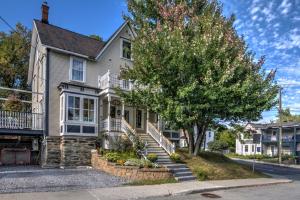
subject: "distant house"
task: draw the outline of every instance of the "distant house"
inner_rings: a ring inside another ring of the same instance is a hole
[[[246,132],[240,134],[239,138],[236,139],[236,153],[240,155],[246,155],[261,154],[271,156],[278,156],[279,136],[279,123],[274,123],[262,124],[248,123],[245,128]],[[286,122],[282,124],[282,155],[295,155],[300,156],[300,123],[296,122]],[[253,135],[255,134],[259,135],[260,139],[258,144],[253,144]]]
[[[260,144],[254,144],[253,138],[254,134],[256,134],[260,137],[260,141],[261,141],[261,130],[264,126],[265,125],[261,124],[248,123],[245,127],[245,131],[244,133],[240,133],[238,138],[236,140],[236,153],[240,155],[247,155],[262,154],[262,146],[261,142],[258,143]]]
[[[210,129],[209,128],[206,132],[204,140],[201,147],[206,151],[208,150],[208,143],[214,141],[215,137],[215,133],[214,130]],[[187,139],[188,139],[182,132],[181,130],[180,135],[179,145],[182,149],[182,147],[186,147],[188,146],[187,143]],[[196,127],[195,126],[194,130],[195,134],[194,135],[194,140],[196,143],[197,133],[196,135],[197,131]]]

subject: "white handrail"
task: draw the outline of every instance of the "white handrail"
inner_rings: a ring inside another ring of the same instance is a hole
[[[173,153],[175,153],[175,145],[169,140],[159,131],[158,131],[154,125],[149,122],[147,124],[147,133],[153,137],[159,144],[162,148],[164,148],[169,155]]]
[[[129,80],[121,79],[120,80],[119,75],[111,73],[109,70],[107,73],[106,73],[102,76],[98,77],[98,85],[101,89],[114,88],[120,88],[120,89],[128,91],[133,89],[133,85]]]
[[[135,140],[134,142],[134,137],[139,137],[135,130],[136,129],[133,129],[129,123],[123,118],[122,117],[122,121],[121,125],[122,123],[121,127],[122,125],[122,130],[128,137],[130,141],[134,144]],[[148,160],[146,156],[147,154],[147,149],[146,147],[145,152],[140,152],[141,154],[144,158],[144,159]],[[145,144],[146,146],[148,145],[146,144]]]

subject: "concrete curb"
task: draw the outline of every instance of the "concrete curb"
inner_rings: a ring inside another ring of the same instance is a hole
[[[223,190],[235,189],[242,188],[255,187],[262,186],[275,185],[282,184],[291,183],[294,181],[289,179],[285,179],[280,181],[267,183],[255,184],[242,185],[234,186],[215,186],[214,188],[196,189],[184,191],[180,191],[177,193],[172,194],[175,196],[195,194],[199,193],[208,192]]]
[[[262,161],[256,160],[255,163],[263,164],[265,165],[269,165],[283,167],[296,169],[300,169],[300,164],[299,166],[297,165],[288,165],[284,164],[270,163]],[[253,162],[253,160],[249,159],[232,158],[231,158],[229,159],[236,161],[241,161],[248,162],[250,164],[254,163]]]

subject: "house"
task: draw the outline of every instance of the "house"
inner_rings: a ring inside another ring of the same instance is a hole
[[[282,123],[282,154],[285,155],[293,155],[300,156],[300,123],[298,122],[286,122]],[[265,126],[261,129],[262,131],[262,144],[263,154],[271,156],[278,156],[279,133],[279,123],[271,123],[269,124],[265,124]]]
[[[101,138],[104,148],[113,148],[114,143],[122,134],[149,134],[169,155],[175,151],[175,142],[179,141],[179,132],[164,127],[162,122],[157,114],[144,107],[136,107],[125,104],[115,92],[115,87],[127,91],[134,89],[133,83],[127,80],[119,79],[120,71],[123,66],[132,67],[131,42],[136,35],[128,21],[124,22],[112,35],[109,39],[105,42],[50,24],[48,19],[49,7],[45,2],[42,6],[42,20],[33,20],[32,36],[28,78],[28,82],[32,87],[32,113],[43,113],[43,132],[41,146],[41,158],[42,166],[55,166],[86,165],[90,164],[90,151],[95,148],[96,138]]]
[[[262,124],[248,123],[245,127],[245,132],[241,133],[240,133],[238,138],[236,138],[236,154],[243,155],[249,155],[262,154],[262,150],[261,137],[262,132],[261,129],[265,126]],[[253,140],[254,135],[259,138],[258,144],[257,142],[256,144]]]
[[[215,133],[213,129],[208,129],[205,133],[204,140],[201,147],[203,149],[206,151],[209,150],[208,147],[208,143],[214,141],[215,137]],[[184,131],[180,131],[179,146],[179,147],[184,148],[184,147],[188,147],[187,141],[188,139],[183,132]],[[195,125],[194,130],[194,141],[196,144],[197,134],[197,128]]]
[[[237,138],[236,143],[236,153],[242,155],[246,155],[261,154],[271,156],[278,156],[279,136],[279,123],[256,124],[252,123],[248,123],[245,128],[246,132],[240,134],[240,138]],[[294,122],[284,122],[282,125],[282,155],[295,155],[300,156],[300,123]],[[257,144],[253,144],[253,136],[255,135],[259,138]]]

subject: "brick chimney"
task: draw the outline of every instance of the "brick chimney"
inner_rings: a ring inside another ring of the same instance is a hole
[[[41,9],[42,7],[42,17],[41,21],[44,23],[48,24],[49,23],[48,18],[48,16],[49,6],[48,6],[46,1],[44,2],[43,3]]]

